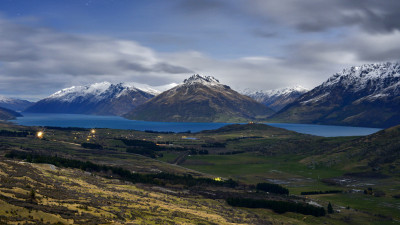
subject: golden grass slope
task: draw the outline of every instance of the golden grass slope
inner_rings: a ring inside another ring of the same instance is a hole
[[[56,168],[52,165],[42,164],[34,164],[12,161],[0,157],[0,223],[15,224],[28,222],[34,224],[170,224],[268,224],[278,222],[278,219],[267,215],[260,215],[245,209],[239,209],[230,207],[222,200],[205,199],[197,195],[192,195],[184,190],[172,190],[160,187],[132,184],[103,178],[78,170]],[[35,198],[31,196],[32,189],[35,193]]]

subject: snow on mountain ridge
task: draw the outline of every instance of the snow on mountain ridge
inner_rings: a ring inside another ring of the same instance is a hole
[[[385,86],[382,82],[384,79],[389,78],[400,77],[400,64],[398,63],[386,62],[388,63],[365,64],[361,66],[355,66],[345,69],[340,72],[335,74],[322,84],[321,86],[326,87],[337,85],[353,86],[354,91],[356,91],[363,89],[368,85],[373,84],[377,90]]]
[[[269,98],[275,96],[287,95],[292,93],[295,92],[304,93],[308,91],[309,90],[299,85],[295,85],[295,86],[283,88],[268,90],[257,90],[245,89],[242,91],[241,92],[242,94],[256,98]]]
[[[306,95],[304,101],[299,102],[303,105],[316,102],[329,97],[330,90],[339,89],[343,90],[349,93],[357,93],[364,96],[355,101],[355,103],[359,103],[363,101],[374,101],[378,99],[386,98],[392,96],[400,95],[400,64],[398,63],[387,62],[387,63],[366,64],[361,66],[355,66],[344,69],[340,72],[333,75],[321,85],[317,87],[312,92],[318,95],[314,95],[313,99],[307,99]]]
[[[26,100],[11,97],[1,96],[0,94],[0,107],[1,107],[9,109],[16,111],[21,111],[33,104],[33,103]]]
[[[296,86],[278,89],[268,90],[255,91],[248,89],[241,91],[241,93],[250,97],[257,101],[266,105],[276,111],[278,111],[287,105],[291,103],[297,99],[298,97],[302,95],[308,91],[309,90],[299,85],[296,85]]]
[[[175,83],[172,83],[164,85],[156,86],[152,86],[145,84],[130,82],[132,83],[123,83],[129,86],[133,86],[145,92],[152,94],[156,96],[165,91],[175,87],[179,84]]]
[[[294,92],[299,92],[303,93],[308,91],[309,90],[299,85],[296,85],[296,86],[284,88],[278,89],[268,90],[264,92],[265,94],[269,96],[284,95],[290,94]]]
[[[0,95],[0,103],[14,103],[16,102],[27,101],[25,100],[11,97],[8,97]]]
[[[211,76],[205,76],[197,74],[195,74],[193,75],[187,79],[184,80],[183,85],[192,85],[198,83],[205,85],[213,86],[218,85],[223,85],[221,84],[220,84],[219,80]]]
[[[0,102],[7,103],[13,101],[13,100],[14,99],[10,98],[3,96],[0,95]]]
[[[100,83],[95,83],[90,85],[80,86],[74,86],[60,90],[53,94],[48,97],[48,99],[57,99],[66,102],[71,102],[77,99],[88,99],[92,102],[98,102],[105,99],[113,97],[117,98],[126,94],[130,91],[144,91],[130,84],[122,83],[116,84],[112,84],[109,82],[102,82]]]
[[[74,86],[67,88],[61,90],[56,92],[48,97],[50,99],[59,99],[65,102],[71,102],[75,100],[76,98],[81,97],[89,96],[90,94],[90,97],[97,97],[101,94],[105,92],[111,85],[111,83],[107,82],[102,82],[84,86]]]
[[[113,84],[109,82],[102,82],[81,86],[72,86],[61,90],[56,92],[48,97],[46,99],[59,99],[65,102],[71,102],[78,98],[90,98],[92,102],[100,101],[111,96],[112,95],[118,98],[126,94],[130,91],[142,91],[151,94],[155,96],[159,94],[164,91],[174,87],[179,84],[174,83],[158,86],[152,86],[145,84],[138,83],[132,82]]]

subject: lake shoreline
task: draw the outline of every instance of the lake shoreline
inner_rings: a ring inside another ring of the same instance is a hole
[[[11,121],[19,125],[30,126],[42,126],[65,127],[92,128],[104,128],[130,130],[166,132],[176,132],[174,133],[190,132],[194,133],[199,131],[216,129],[235,123],[206,123],[184,122],[163,122],[141,121],[129,120],[122,117],[114,116],[103,116],[79,114],[55,114],[33,113],[24,113],[23,116]],[[271,126],[286,129],[300,133],[326,137],[349,136],[365,136],[379,131],[382,129],[377,128],[342,126],[329,125],[309,124],[273,123],[263,123]]]

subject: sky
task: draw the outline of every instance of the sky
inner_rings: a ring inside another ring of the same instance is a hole
[[[35,100],[43,98],[63,88],[105,81],[114,83],[133,82],[157,86],[181,82],[192,74],[210,75],[237,90],[248,88],[256,90],[267,90],[297,85],[311,89],[320,84],[335,73],[350,66],[391,61],[398,62],[400,53],[400,1],[395,0],[258,0],[69,0],[0,0],[0,95]]]

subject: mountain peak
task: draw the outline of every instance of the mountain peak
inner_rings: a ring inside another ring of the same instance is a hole
[[[197,84],[198,83],[206,85],[220,85],[219,80],[211,76],[205,76],[197,74],[195,74],[193,75],[187,79],[185,79],[183,83],[187,85]]]
[[[203,76],[196,74],[187,79],[181,84],[162,93],[136,108],[125,116],[130,119],[150,121],[181,122],[239,122],[252,121],[265,118],[274,112],[264,105],[259,103],[248,97],[240,94],[227,86],[220,83],[216,78],[209,76]]]

